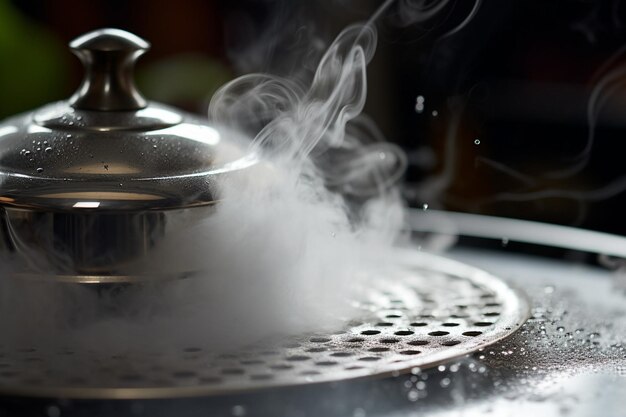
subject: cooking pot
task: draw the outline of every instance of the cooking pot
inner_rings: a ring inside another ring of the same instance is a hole
[[[167,270],[160,261],[158,270],[147,267],[138,272],[130,266],[136,265],[183,223],[198,221],[211,214],[220,198],[218,184],[224,176],[239,175],[257,164],[258,158],[250,149],[246,140],[210,125],[207,120],[165,105],[148,101],[138,92],[133,79],[134,62],[150,47],[148,42],[130,33],[116,29],[100,29],[81,36],[70,43],[70,50],[79,57],[85,68],[85,76],[76,93],[68,100],[49,104],[30,112],[9,118],[0,124],[0,252],[5,276],[96,284],[179,278],[194,274],[195,270]]]

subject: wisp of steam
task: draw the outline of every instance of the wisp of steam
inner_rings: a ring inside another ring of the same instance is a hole
[[[109,351],[154,348],[171,344],[221,349],[277,335],[328,330],[350,319],[354,312],[351,302],[385,264],[393,245],[402,236],[403,206],[394,184],[401,176],[406,163],[402,150],[383,140],[371,121],[361,115],[366,97],[366,67],[377,45],[376,31],[371,24],[353,25],[342,31],[321,58],[311,81],[307,84],[266,74],[245,75],[223,86],[212,99],[208,115],[222,135],[241,139],[262,162],[256,168],[218,183],[220,200],[213,213],[200,219],[190,208],[188,222],[181,222],[178,233],[155,249],[148,261],[153,267],[168,259],[168,267],[202,271],[192,278],[99,291],[79,286],[1,281],[0,333],[17,344],[46,341]]]

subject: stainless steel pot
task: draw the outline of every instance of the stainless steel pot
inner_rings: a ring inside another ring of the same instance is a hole
[[[149,43],[134,35],[117,29],[101,29],[86,34],[69,43],[71,50],[80,58],[86,69],[84,80],[73,97],[6,120],[0,126],[0,249],[5,273],[13,276],[87,283],[127,282],[184,276],[195,271],[167,270],[133,272],[129,266],[137,263],[176,227],[176,220],[192,221],[209,215],[219,198],[218,182],[222,176],[240,173],[256,164],[258,159],[248,151],[247,142],[209,125],[208,121],[167,106],[146,101],[136,89],[132,75],[135,60],[149,48]]]

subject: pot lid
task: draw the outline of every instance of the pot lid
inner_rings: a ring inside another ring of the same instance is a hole
[[[130,33],[116,29],[100,29],[81,36],[70,43],[70,49],[78,56],[85,67],[84,81],[69,100],[48,104],[34,111],[9,118],[0,124],[0,204],[26,208],[58,211],[75,210],[158,210],[210,204],[218,199],[215,185],[219,177],[244,170],[256,164],[257,159],[248,149],[249,142],[235,133],[209,125],[209,121],[168,106],[147,101],[138,91],[133,80],[134,61],[150,47],[148,42]]]

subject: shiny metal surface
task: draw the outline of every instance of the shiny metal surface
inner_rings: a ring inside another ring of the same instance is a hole
[[[110,111],[135,110],[147,107],[147,102],[136,89],[133,78],[133,71],[135,60],[149,48],[150,44],[137,36],[121,30],[108,28],[93,31],[81,36],[70,43],[70,48],[80,59],[86,69],[84,80],[76,93],[70,101],[73,107],[77,109]]]
[[[34,280],[53,280],[70,283],[99,284],[152,281],[188,277],[197,271],[190,265],[188,270],[164,270],[162,266],[152,269],[150,263],[140,263],[155,247],[181,224],[181,219],[190,224],[212,214],[214,206],[208,205],[196,208],[160,211],[118,211],[100,212],[96,209],[85,208],[84,212],[42,211],[4,207],[4,223],[0,233],[2,240],[1,246],[5,265],[4,272],[8,271],[15,278]]]
[[[427,369],[486,347],[512,334],[523,324],[529,313],[529,304],[520,293],[489,273],[445,258],[407,250],[398,253],[397,264],[401,268],[373,278],[372,285],[362,299],[344,301],[358,306],[359,315],[337,331],[266,340],[245,348],[216,354],[205,346],[180,346],[176,349],[149,348],[141,351],[106,351],[105,355],[75,346],[53,349],[48,346],[0,346],[1,364],[12,372],[0,372],[0,393],[5,394],[67,398],[165,398],[247,392],[266,388],[313,384],[362,378],[378,377],[408,373],[416,368]]]
[[[42,273],[38,268],[21,268],[41,264],[32,254],[45,254],[44,259],[54,258],[45,275],[62,277],[91,275],[120,280],[127,264],[138,260],[161,239],[166,239],[170,220],[184,209],[215,204],[220,198],[217,185],[223,176],[234,175],[258,165],[257,157],[249,150],[249,140],[234,132],[210,125],[206,120],[164,105],[146,101],[135,88],[132,78],[133,61],[150,46],[147,42],[129,33],[115,29],[101,29],[77,38],[69,45],[86,66],[85,79],[75,95],[68,101],[53,103],[3,121],[0,126],[0,246],[17,267],[14,273],[21,276]],[[101,278],[86,278],[89,283]]]

